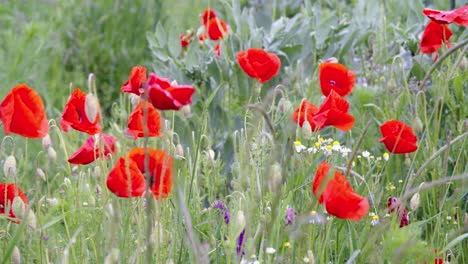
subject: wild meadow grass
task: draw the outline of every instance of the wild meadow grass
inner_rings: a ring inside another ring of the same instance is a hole
[[[37,91],[44,101],[50,126],[51,147],[43,148],[43,142],[0,132],[1,144],[0,165],[4,166],[8,156],[15,156],[16,173],[0,173],[0,181],[18,184],[27,196],[29,209],[19,225],[0,217],[0,263],[15,262],[19,255],[22,263],[431,263],[438,257],[449,263],[468,263],[468,88],[467,29],[453,25],[452,49],[442,47],[437,62],[419,51],[419,39],[428,20],[420,11],[427,6],[442,10],[451,10],[449,1],[297,1],[291,0],[257,1],[68,1],[0,1],[0,59],[1,101],[15,84],[26,83]],[[132,98],[119,90],[134,65],[144,65],[152,72],[181,84],[192,84],[196,91],[191,105],[178,111],[161,111],[163,137],[134,139],[125,135],[129,115],[132,111]],[[292,121],[292,114],[304,98],[318,105],[323,101],[318,78],[318,64],[333,56],[356,73],[356,86],[347,98],[356,123],[348,133],[331,127],[315,132],[301,128]],[[144,146],[167,151],[172,157],[172,190],[167,198],[156,200],[151,196],[126,199],[116,197],[106,186],[107,176],[118,159],[130,149]],[[94,72],[97,93],[101,106],[103,132],[118,137],[117,153],[106,159],[99,159],[88,165],[73,165],[66,161],[89,136],[72,129],[66,134],[58,125],[63,108],[73,88],[93,92],[86,79]],[[359,221],[342,220],[327,213],[311,191],[317,166],[325,160],[343,172],[349,166],[352,170],[347,177],[354,190],[369,200],[369,214]],[[237,63],[236,54],[251,47],[259,47],[277,54],[281,60],[280,73],[263,84],[247,76]],[[197,37],[185,50],[181,48],[179,35],[189,29],[196,33],[201,24],[200,15],[205,8],[212,8],[230,26],[230,34],[221,44],[221,56],[216,57],[214,41],[198,42]],[[381,136],[379,126],[389,119],[398,119],[411,126],[419,140],[417,152],[402,155],[392,154],[378,140]],[[409,225],[400,229],[398,215],[387,212],[388,197],[397,197],[408,211]],[[321,147],[318,152],[296,151],[296,146]],[[217,209],[221,200],[229,212],[229,225],[225,221],[225,209]],[[287,211],[292,209],[297,213],[287,226]],[[333,146],[347,147],[350,151],[346,157]],[[242,232],[243,246],[239,254],[236,249]],[[464,6],[465,1],[455,1],[455,7]]]

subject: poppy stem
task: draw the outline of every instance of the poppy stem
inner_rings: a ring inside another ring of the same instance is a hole
[[[439,67],[444,60],[457,50],[463,47],[468,44],[468,39],[464,39],[455,46],[443,54],[432,66],[426,74],[422,81],[421,82],[418,88],[420,91],[424,88],[426,83],[430,77],[433,71],[438,67]]]
[[[353,161],[355,158],[357,154],[357,152],[360,146],[361,145],[365,135],[371,124],[371,120],[369,120],[366,125],[363,131],[362,132],[360,137],[357,143],[354,148],[350,158],[346,167],[345,173],[345,177],[348,178],[350,173],[351,173],[351,169]]]

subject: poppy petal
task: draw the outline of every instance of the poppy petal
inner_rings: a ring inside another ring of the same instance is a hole
[[[120,157],[117,161],[113,168],[109,173],[107,180],[107,188],[117,196],[126,198],[131,197],[137,197],[142,196],[145,190],[145,180],[144,176],[134,161],[128,160],[127,163],[124,157]]]
[[[442,11],[430,9],[423,9],[423,13],[429,18],[433,21],[440,24],[446,24],[455,23],[462,26],[467,27],[468,27],[468,5],[455,9],[446,11]]]
[[[63,131],[68,132],[69,125],[76,130],[87,133],[91,135],[98,134],[101,130],[99,123],[100,115],[98,110],[93,123],[88,118],[85,107],[86,107],[86,99],[88,95],[83,92],[77,87],[72,93],[66,104],[60,121],[60,125]]]
[[[252,78],[256,78],[261,84],[269,80],[278,74],[281,65],[281,61],[277,55],[273,53],[269,53],[262,49],[256,48],[251,48],[245,51],[241,51],[236,55],[238,62],[240,66],[247,75]]]
[[[420,49],[422,53],[429,54],[433,53],[440,49],[443,43],[449,46],[450,45],[449,40],[453,34],[446,24],[440,24],[431,20],[426,27],[422,35],[420,43]]]
[[[327,97],[332,89],[333,90],[343,97],[349,94],[352,90],[355,84],[355,75],[353,71],[349,71],[345,66],[336,62],[330,62],[326,61],[321,63],[319,67],[319,73],[320,85],[322,93]]]
[[[104,149],[102,153],[99,148],[99,144],[95,144],[94,136],[90,136],[85,142],[67,161],[72,164],[77,164],[85,165],[91,163],[100,157],[106,157],[110,154],[116,154],[115,143],[118,139],[116,137],[110,136],[102,133],[98,136],[104,140]]]
[[[389,120],[380,127],[382,138],[377,141],[383,142],[389,152],[397,154],[409,153],[413,152],[417,150],[417,139],[416,135],[412,131],[411,127],[400,121],[396,120]]]
[[[144,124],[146,123],[148,129],[148,137],[158,137],[162,135],[160,132],[161,128],[161,118],[157,110],[149,103],[143,104],[141,100],[130,115],[127,127],[128,127],[126,133],[133,136],[134,139],[145,136],[144,129]],[[145,104],[147,111],[148,117],[147,122],[145,122],[145,110],[143,106]]]
[[[15,198],[16,197],[18,197],[23,201],[24,205],[24,211],[26,211],[28,206],[28,202],[27,199],[21,189],[16,185],[14,184],[2,183],[0,185],[0,214],[5,214],[5,209],[9,208],[8,215],[9,216],[8,220],[14,223],[19,224],[20,220],[16,218],[16,216],[13,211],[12,205]]]
[[[122,91],[128,93],[132,93],[137,95],[141,95],[143,93],[142,84],[142,83],[146,82],[146,68],[142,66],[134,66],[131,71],[129,79],[122,85],[121,90]]]

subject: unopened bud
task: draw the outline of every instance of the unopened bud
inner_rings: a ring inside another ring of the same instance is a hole
[[[88,93],[85,99],[85,114],[88,119],[91,123],[94,123],[99,113],[99,103],[98,98],[94,95],[90,93],[89,95]]]
[[[268,180],[268,186],[271,192],[277,192],[278,188],[281,184],[282,180],[282,169],[279,163],[276,163],[272,165],[270,169],[270,176]]]
[[[54,148],[53,147],[49,147],[48,150],[48,156],[51,161],[56,161],[57,157],[57,154]]]
[[[215,161],[215,153],[212,149],[208,149],[210,150],[207,150],[207,156],[210,161]]]
[[[119,249],[113,248],[110,253],[106,256],[104,263],[107,264],[115,264],[119,263],[120,255]]]
[[[313,253],[312,250],[308,250],[307,252],[307,256],[309,259],[309,263],[314,264],[315,264],[315,258]]]
[[[15,196],[17,197],[14,197],[12,205],[12,210],[16,218],[21,219],[23,219],[25,214],[26,208],[26,206],[23,200],[19,196]]]
[[[16,246],[15,245],[11,254],[10,259],[12,264],[20,264],[21,262],[21,256],[19,248]]]
[[[136,107],[139,102],[140,102],[141,98],[141,97],[135,94],[132,93],[129,95],[130,101],[133,107]]]
[[[36,172],[37,176],[43,180],[44,181],[46,181],[46,176],[44,171],[40,168],[36,168]]]
[[[244,212],[242,210],[238,210],[240,211],[237,211],[236,219],[236,223],[237,229],[238,230],[240,231],[244,229],[246,225],[246,222]]]
[[[417,134],[421,133],[422,132],[424,127],[422,122],[420,118],[417,116],[413,119],[412,126],[412,127]]]
[[[198,38],[202,36],[206,31],[204,26],[200,26],[197,30],[196,35]]]
[[[176,157],[180,158],[184,158],[184,150],[182,145],[181,144],[177,144],[176,146],[176,150],[175,151]]]
[[[279,112],[284,113],[289,112],[291,109],[292,105],[290,101],[285,98],[281,98],[278,103],[278,108]]]
[[[312,137],[312,129],[310,123],[306,120],[305,122],[304,120],[301,130],[301,132],[304,138],[308,139]]]
[[[10,177],[14,177],[16,174],[16,160],[14,156],[11,155],[7,157],[4,163],[3,169],[4,173],[4,174],[7,178]]]
[[[58,205],[59,201],[57,198],[46,198],[47,203],[51,206],[55,206]]]
[[[48,149],[51,145],[52,144],[51,139],[49,134],[46,135],[46,136],[42,138],[42,145],[44,149]]]
[[[93,176],[98,179],[99,178],[100,178],[102,174],[101,172],[101,168],[99,166],[95,166],[93,172]]]
[[[37,219],[35,214],[33,210],[30,209],[30,210],[27,216],[27,225],[34,230],[37,228]]]
[[[416,211],[419,207],[420,203],[420,196],[419,192],[417,193],[415,193],[410,200],[410,207],[412,211]]]
[[[190,118],[192,115],[191,111],[191,107],[190,105],[186,105],[182,107],[181,110],[185,118]]]

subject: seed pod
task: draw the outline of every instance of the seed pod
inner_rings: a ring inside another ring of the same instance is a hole
[[[42,138],[42,145],[44,149],[48,149],[51,145],[52,144],[51,139],[49,134],[46,135],[46,136]]]
[[[12,210],[16,218],[21,219],[23,219],[25,214],[26,207],[24,202],[19,196],[15,196],[17,197],[14,197],[12,205]]]
[[[306,122],[305,120],[301,129],[301,132],[304,138],[309,139],[312,137],[312,129],[310,124],[306,119]]]
[[[36,168],[36,173],[39,178],[40,178],[44,181],[48,180],[46,178],[45,172],[40,168]]]
[[[11,254],[10,259],[12,264],[20,264],[21,262],[21,255],[19,250],[17,246],[14,246],[13,250]]]
[[[417,116],[413,119],[412,126],[412,127],[417,134],[423,133],[422,132],[424,127],[422,122],[420,118]]]
[[[208,149],[210,150],[207,150],[207,156],[210,161],[215,161],[215,153],[212,149]]]
[[[11,155],[7,157],[4,163],[3,169],[4,173],[4,174],[7,178],[10,177],[14,177],[16,174],[16,160],[14,156]]]
[[[243,211],[241,210],[240,210],[237,212],[236,219],[237,230],[243,230],[245,228],[246,224],[245,216]]]
[[[291,102],[288,100],[284,98],[281,98],[278,103],[278,111],[282,113],[285,113],[290,111],[292,106]]]
[[[183,158],[184,158],[184,150],[182,145],[181,144],[177,144],[176,147],[176,157]]]
[[[51,161],[56,161],[57,157],[57,154],[54,148],[53,147],[49,147],[48,150],[48,156]]]
[[[186,105],[182,107],[181,110],[185,118],[190,118],[192,116],[191,109],[190,105]]]
[[[27,225],[34,230],[37,228],[37,221],[36,216],[33,210],[30,209],[30,210],[27,217]]]

